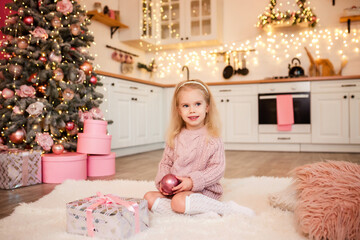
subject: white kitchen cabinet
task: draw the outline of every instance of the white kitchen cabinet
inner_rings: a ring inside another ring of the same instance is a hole
[[[350,97],[349,99],[350,105],[349,109],[350,109],[350,135],[350,143],[353,143],[360,144],[360,91],[358,92],[350,93]]]
[[[156,36],[158,25],[156,20],[156,16],[159,15],[159,2],[156,0],[132,0],[130,5],[128,1],[120,0],[120,9],[126,9],[126,11],[121,11],[121,21],[127,24],[129,28],[121,29],[119,36],[119,40],[131,46],[145,50],[147,50],[151,46],[155,45],[157,36]]]
[[[313,82],[311,86],[311,111],[312,133],[312,143],[341,143],[345,144],[350,143],[356,144],[360,143],[360,123],[359,119],[360,109],[360,80],[348,80],[344,81]]]
[[[210,45],[215,45],[221,43],[222,39],[222,11],[223,0],[144,0],[137,0],[132,4],[126,7],[127,11],[121,13],[121,20],[128,25],[129,29],[122,29],[119,35],[119,40],[130,46],[146,50],[153,47],[160,47],[164,49],[178,48],[180,44],[183,47],[192,47]]]
[[[109,134],[112,135],[112,149],[124,148],[128,147],[155,143],[163,141],[163,119],[162,121],[163,111],[162,88],[134,82],[119,79],[110,77],[103,77],[104,86],[106,87],[105,96],[106,101],[101,106],[106,118],[113,121],[113,123],[108,125]]]
[[[214,86],[210,88],[215,98],[222,122],[222,135],[224,142],[231,143],[249,143],[258,142],[258,125],[257,96],[256,85],[240,85],[234,86]]]
[[[164,129],[163,104],[163,89],[159,87],[151,86],[149,86],[149,95],[148,101],[149,99],[148,108],[148,121],[149,125],[148,130],[148,139],[147,143],[153,143],[160,142],[164,141],[164,134],[163,127]]]
[[[201,41],[203,46],[204,43],[213,44],[218,44],[221,40],[222,12],[222,0],[162,0],[160,10],[160,26],[161,35],[160,44],[166,48],[166,45],[177,44],[192,45],[194,46]]]
[[[147,113],[148,96],[146,96],[145,91],[139,91],[139,86],[135,84],[125,84],[118,80],[115,80],[111,85],[108,96],[109,102],[109,119],[113,120],[113,124],[109,125],[109,132],[112,136],[112,149],[120,148],[143,144],[147,143],[147,129],[148,121],[146,121]]]

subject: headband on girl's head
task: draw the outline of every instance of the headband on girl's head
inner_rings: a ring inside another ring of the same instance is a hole
[[[183,83],[178,87],[177,92],[178,92],[180,88],[187,84],[197,84],[203,87],[208,94],[208,91],[206,87],[201,83],[193,80],[188,80],[190,81],[187,81]]]

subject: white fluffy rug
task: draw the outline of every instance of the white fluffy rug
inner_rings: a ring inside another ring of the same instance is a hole
[[[241,216],[227,216],[220,218],[205,218],[185,216],[162,216],[150,214],[150,228],[130,239],[134,240],[143,239],[149,240],[178,239],[218,239],[230,240],[234,239],[257,240],[271,239],[278,240],[286,240],[307,239],[297,232],[292,213],[273,208],[269,205],[267,197],[269,193],[280,191],[290,184],[290,178],[251,177],[241,179],[222,179],[224,190],[223,201],[233,200],[240,204],[254,209],[257,213],[257,217],[249,218]],[[71,201],[94,195],[99,191],[105,194],[111,193],[117,195],[127,197],[142,197],[146,191],[155,190],[153,182],[120,180],[106,181],[78,181],[68,180],[54,189],[51,193],[33,203],[19,205],[12,215],[0,221],[0,239],[20,239],[35,240],[48,239],[54,240],[61,239],[91,239],[84,236],[70,234],[66,233],[66,211],[65,204]]]

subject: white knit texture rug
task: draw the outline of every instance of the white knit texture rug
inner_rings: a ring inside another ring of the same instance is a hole
[[[232,200],[240,204],[256,210],[257,216],[250,218],[239,215],[226,216],[217,218],[194,217],[181,215],[177,216],[161,216],[150,213],[150,228],[134,236],[130,240],[149,240],[178,239],[235,240],[272,240],[288,240],[307,239],[296,231],[296,225],[294,220],[293,213],[271,207],[268,202],[268,194],[282,190],[289,185],[291,180],[287,178],[259,177],[251,177],[240,179],[223,179],[224,195],[222,201]],[[66,203],[86,197],[93,196],[99,191],[105,194],[114,194],[120,196],[142,198],[145,192],[155,189],[154,182],[121,180],[105,181],[77,181],[69,180],[58,186],[49,194],[35,202],[28,204],[22,204],[16,208],[12,215],[0,220],[0,239],[14,240],[18,239],[35,240],[49,239],[53,240],[64,239],[74,240],[79,239],[92,239],[85,236],[70,234],[66,232]]]

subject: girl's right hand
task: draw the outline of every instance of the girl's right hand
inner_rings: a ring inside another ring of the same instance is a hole
[[[159,190],[161,194],[163,194],[165,196],[169,196],[172,195],[165,192],[162,190],[162,185],[160,181],[160,183]]]

